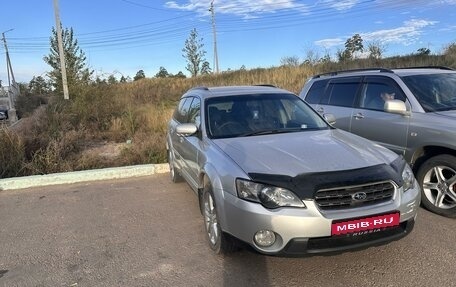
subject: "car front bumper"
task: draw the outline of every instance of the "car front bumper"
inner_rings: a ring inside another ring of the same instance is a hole
[[[337,252],[384,244],[391,241],[399,239],[409,234],[413,228],[420,202],[420,190],[417,183],[414,188],[404,193],[401,188],[397,189],[393,201],[376,205],[333,211],[322,211],[318,208],[313,200],[304,201],[306,208],[281,208],[272,210],[264,208],[261,204],[245,201],[229,193],[224,193],[223,207],[224,215],[222,225],[224,231],[245,242],[252,246],[261,253],[275,255],[299,255],[319,253]],[[360,234],[331,235],[331,229],[333,221],[339,221],[370,217],[394,212],[398,212],[400,216],[400,224],[397,226]],[[276,240],[272,246],[266,247],[259,246],[254,240],[255,233],[260,230],[269,230],[275,232]]]

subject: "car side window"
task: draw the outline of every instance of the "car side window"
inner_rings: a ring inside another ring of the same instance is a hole
[[[395,99],[401,100],[405,102],[406,98],[404,94],[398,85],[391,79],[384,77],[366,77],[362,92],[359,107],[369,109],[383,111],[385,101]]]
[[[180,123],[187,123],[188,121],[188,115],[191,103],[193,98],[191,97],[188,97],[181,99],[177,108],[175,111],[174,116],[173,114],[174,119]]]
[[[309,90],[304,100],[310,104],[319,104],[321,99],[324,94],[326,87],[327,84],[329,80],[318,80],[320,81],[315,81],[314,83]]]
[[[329,105],[345,107],[353,107],[356,96],[357,98],[358,91],[361,85],[361,77],[347,77],[349,78],[337,79],[330,82],[326,92],[325,98],[327,99]]]

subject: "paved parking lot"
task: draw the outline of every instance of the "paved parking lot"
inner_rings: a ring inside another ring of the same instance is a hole
[[[171,184],[167,174],[159,174],[150,177],[28,189],[12,191],[0,191],[0,286],[218,286],[456,286],[456,221],[435,215],[421,209],[415,229],[408,237],[388,245],[334,256],[320,256],[305,258],[281,258],[260,255],[248,250],[243,250],[226,257],[214,255],[206,244],[203,233],[202,218],[198,210],[196,197],[185,183]]]

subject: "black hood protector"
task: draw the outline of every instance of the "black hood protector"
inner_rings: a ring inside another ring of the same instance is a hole
[[[392,180],[399,186],[403,185],[402,173],[405,163],[403,157],[399,157],[389,165],[383,164],[362,168],[349,170],[326,172],[300,174],[294,177],[284,175],[280,175],[257,173],[249,173],[250,178],[256,182],[275,186],[285,188],[292,191],[301,199],[312,199],[318,190],[365,184],[369,183]]]

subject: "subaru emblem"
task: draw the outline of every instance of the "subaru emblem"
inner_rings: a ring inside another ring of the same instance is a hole
[[[367,196],[368,195],[364,192],[358,192],[354,194],[353,193],[352,198],[353,200],[360,201],[366,200]]]

